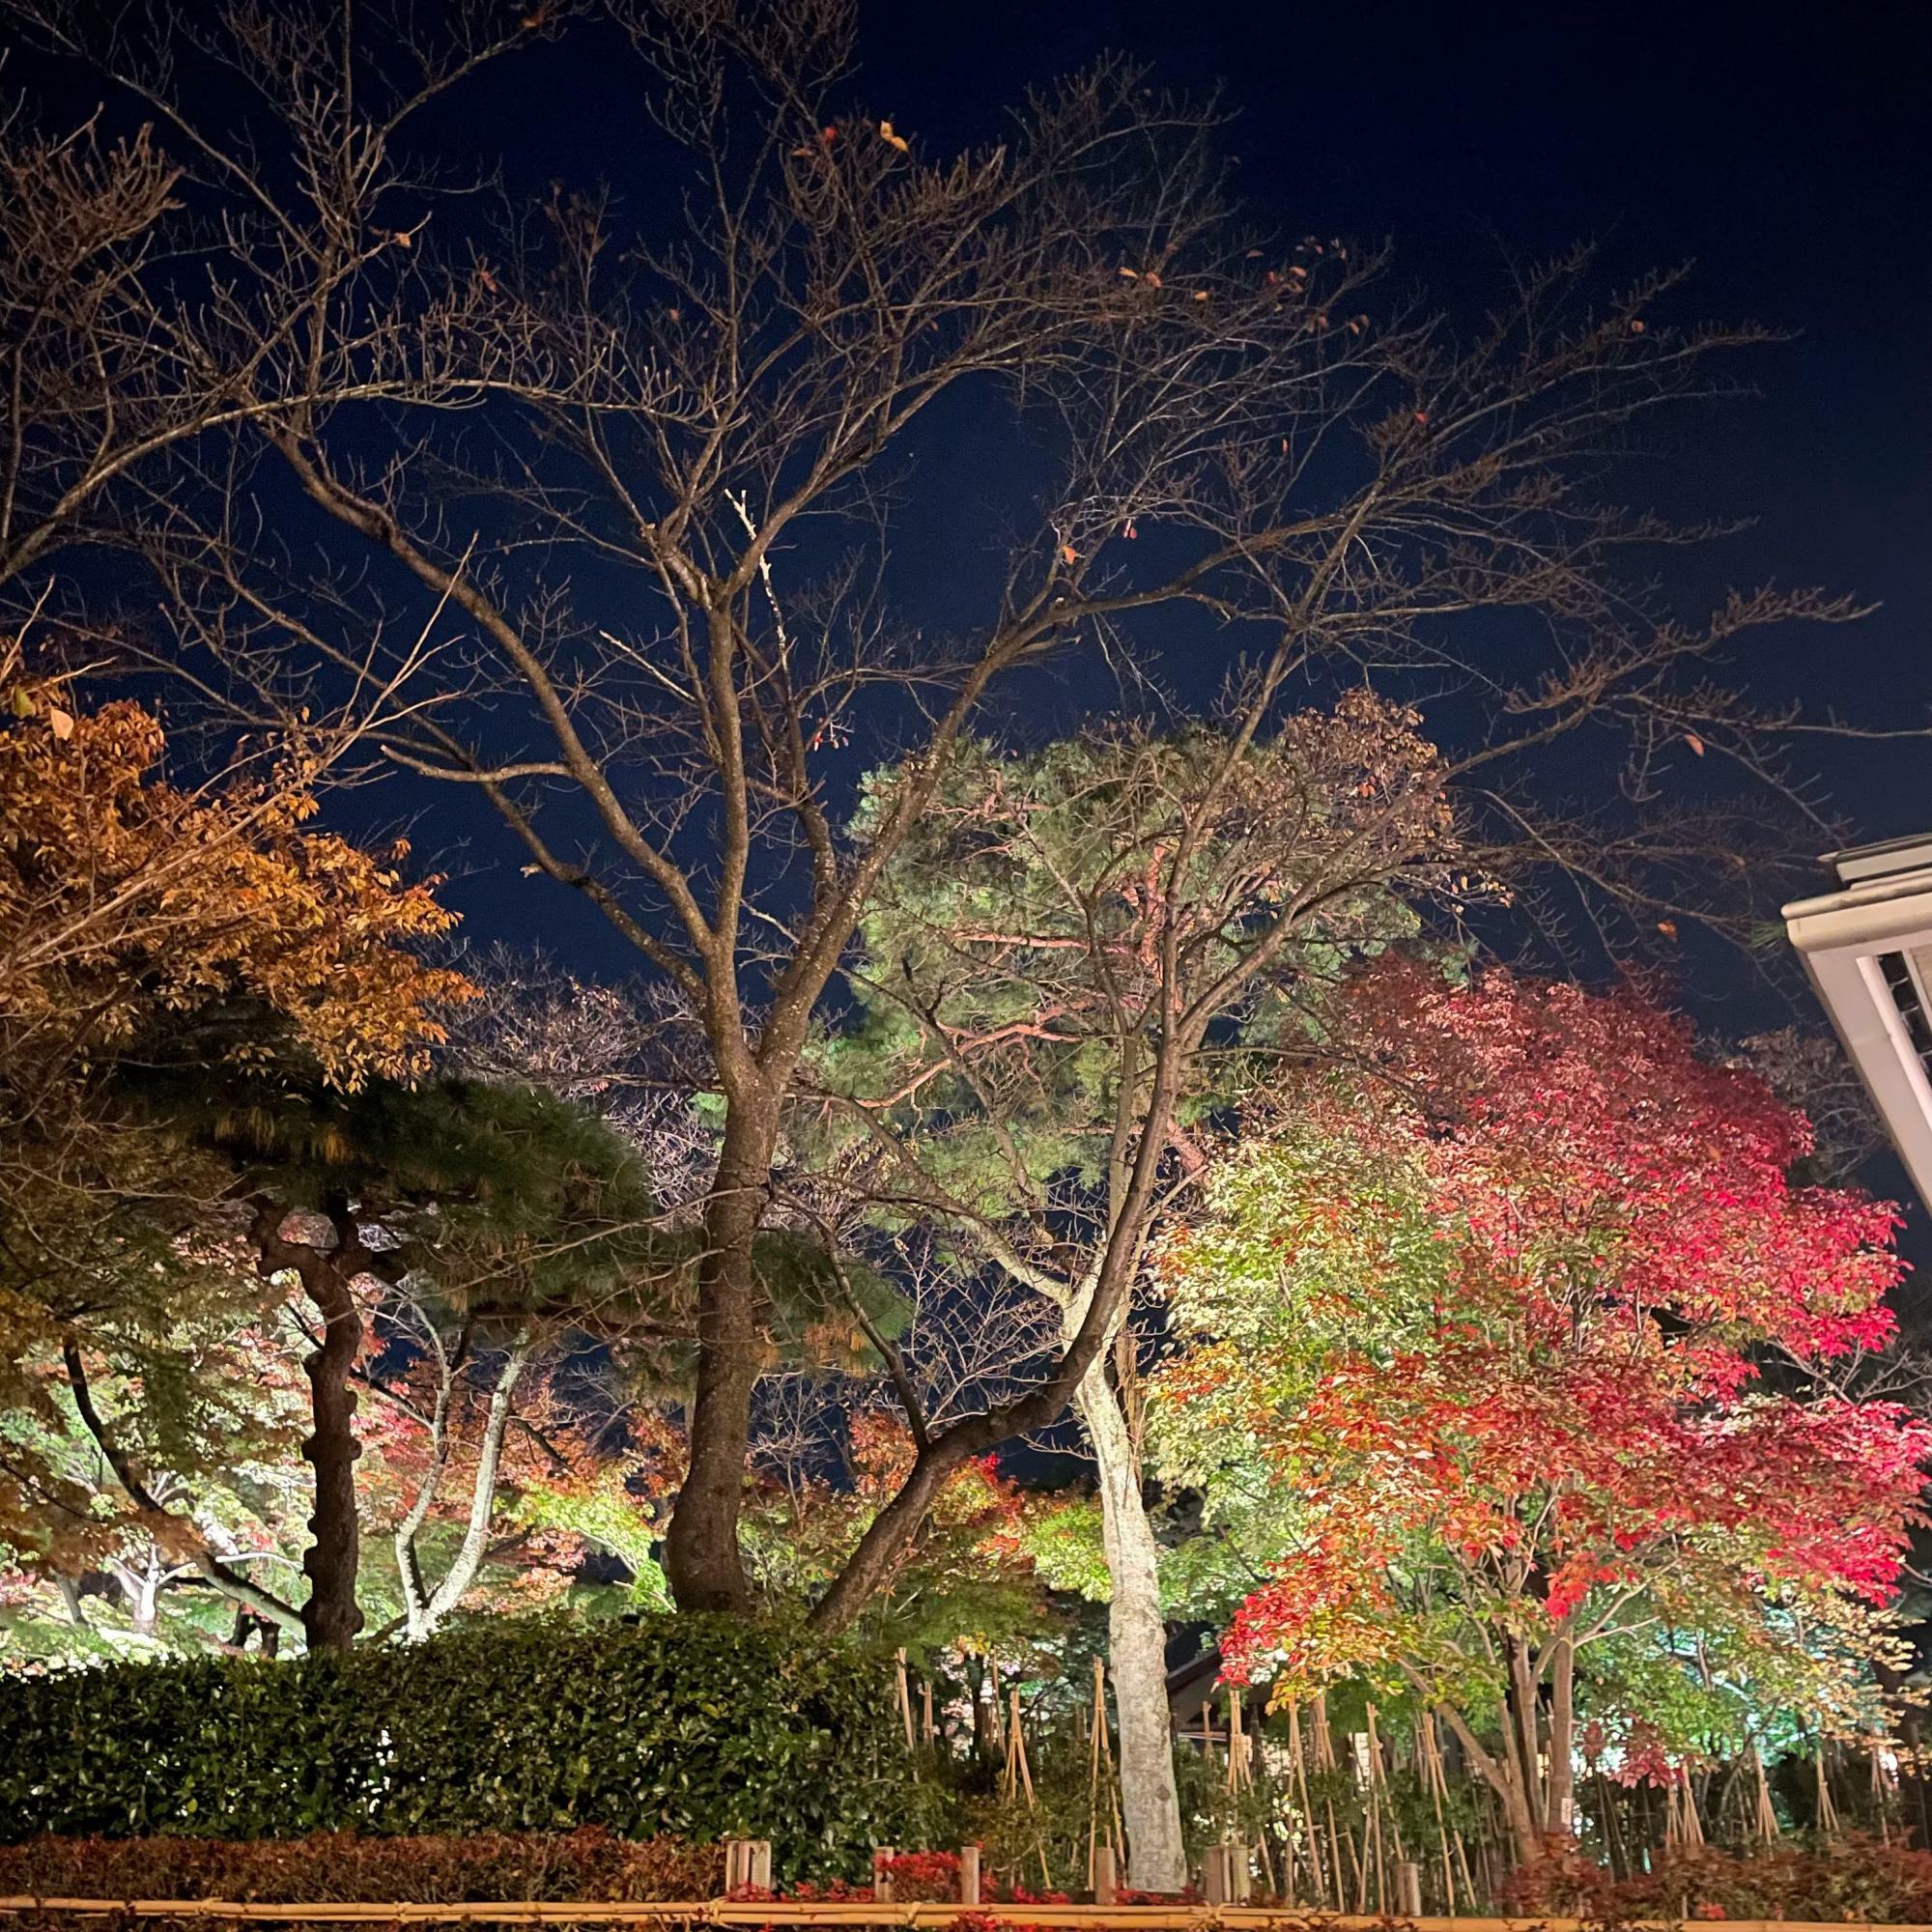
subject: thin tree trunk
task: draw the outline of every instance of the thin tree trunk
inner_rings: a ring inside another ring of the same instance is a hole
[[[1506,1718],[1513,1719],[1525,1812],[1531,1821],[1535,1843],[1528,1856],[1540,1856],[1546,1811],[1544,1780],[1539,1763],[1541,1743],[1536,1674],[1531,1669],[1525,1645],[1512,1634],[1504,1637],[1512,1692],[1506,1700]]]
[[[490,1525],[494,1515],[503,1444],[513,1411],[515,1392],[528,1356],[528,1337],[520,1335],[512,1346],[491,1395],[470,1494],[469,1517],[464,1540],[440,1582],[426,1590],[416,1541],[447,1460],[447,1388],[438,1392],[435,1451],[424,1490],[397,1533],[397,1553],[404,1583],[407,1626],[412,1639],[432,1634],[473,1584],[488,1548]]]
[[[1094,1361],[1078,1388],[1077,1406],[1095,1456],[1103,1512],[1103,1540],[1110,1577],[1109,1648],[1120,1732],[1120,1783],[1132,1884],[1139,1889],[1179,1892],[1188,1883],[1166,1686],[1166,1632],[1157,1590],[1157,1548],[1142,1497],[1140,1465],[1117,1396],[1106,1378],[1104,1354]]]
[[[1544,1828],[1546,1834],[1568,1837],[1576,1832],[1576,1814],[1573,1752],[1575,1644],[1567,1635],[1554,1639],[1550,1657],[1551,1697],[1548,1747],[1548,1769],[1545,1779]]]
[[[1500,1732],[1505,1753],[1500,1761],[1483,1746],[1464,1718],[1454,1706],[1444,1704],[1437,1707],[1463,1749],[1464,1755],[1499,1800],[1520,1861],[1528,1863],[1543,1856],[1544,1844],[1521,1767],[1521,1745],[1506,1699],[1499,1709]],[[1486,1890],[1494,1889],[1486,1880]]]

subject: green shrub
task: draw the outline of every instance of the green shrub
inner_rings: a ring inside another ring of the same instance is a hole
[[[284,1662],[224,1658],[132,1663],[0,1681],[0,1842],[44,1833],[285,1839],[331,1830],[377,1835],[562,1832],[594,1825],[629,1839],[766,1837],[788,1877],[862,1869],[872,1842],[907,1842],[908,1807],[928,1796],[908,1783],[881,1661],[859,1649],[726,1618],[678,1616],[619,1625],[557,1618],[478,1621],[414,1646],[378,1646]]]

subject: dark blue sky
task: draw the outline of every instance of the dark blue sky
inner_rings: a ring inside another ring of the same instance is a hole
[[[1744,365],[1761,396],[1679,418],[1625,491],[1681,515],[1751,514],[1752,528],[1669,567],[1695,595],[1770,580],[1857,591],[1882,607],[1853,631],[1797,630],[1757,642],[1740,675],[1767,704],[1788,696],[1890,726],[1932,724],[1932,8],[1856,6],[1776,13],[1761,6],[1248,5],[1230,0],[1104,6],[988,0],[958,8],[862,0],[860,98],[933,152],[998,135],[1017,95],[1110,49],[1144,60],[1155,80],[1191,91],[1224,85],[1238,184],[1264,226],[1392,242],[1397,281],[1470,316],[1495,286],[1504,253],[1538,256],[1595,239],[1610,279],[1658,264],[1695,263],[1687,307],[1797,332]],[[434,137],[452,159],[500,165],[519,197],[605,179],[648,222],[668,191],[628,65],[596,27],[577,29],[452,98]],[[452,866],[450,893],[478,939],[549,937],[588,970],[623,971],[634,962],[590,911],[554,887],[520,878],[520,857],[496,830],[438,809],[421,825],[426,855]],[[939,417],[920,461],[942,466],[948,489],[898,533],[895,573],[937,610],[957,603],[990,566],[952,537],[946,505],[1011,487],[1011,446],[969,407]],[[1874,748],[1815,741],[1805,753],[1824,803],[1861,838],[1932,828],[1932,740]],[[1782,1016],[1776,997],[1734,957],[1689,954],[1682,992],[1706,1023],[1736,1033]],[[1057,701],[1067,718],[1103,688],[1074,672]],[[412,803],[400,788],[356,804],[355,814],[403,814]],[[1223,668],[1204,658],[1200,696]]]
[[[1223,85],[1239,186],[1267,225],[1393,242],[1396,281],[1471,315],[1493,290],[1504,254],[1545,255],[1585,239],[1602,243],[1605,278],[1690,260],[1696,270],[1682,306],[1722,320],[1755,319],[1798,337],[1741,365],[1762,394],[1678,419],[1628,490],[1678,514],[1752,516],[1751,529],[1668,567],[1695,594],[1771,580],[1855,591],[1882,608],[1854,631],[1799,630],[1756,642],[1739,674],[1755,694],[1895,726],[1932,722],[1932,9],[1852,7],[1800,14],[1732,6],[1244,6],[1226,0],[1100,6],[990,0],[957,10],[861,0],[861,99],[937,151],[995,135],[1018,93],[1111,49],[1145,60],[1156,80],[1193,91]],[[604,176],[635,206],[658,194],[631,75],[591,31],[572,34],[463,99],[449,131],[525,189]],[[1932,743],[1849,747],[1815,741],[1804,753],[1822,802],[1862,839],[1932,827]],[[1010,452],[967,412],[943,421],[921,461],[946,463],[961,496],[995,489]],[[515,857],[486,841],[454,888],[479,934],[525,930],[529,899],[492,876]],[[900,529],[897,565],[941,603],[973,575],[938,522]],[[1739,1028],[1771,1016],[1748,974],[1700,966],[1687,990],[1710,1023]]]

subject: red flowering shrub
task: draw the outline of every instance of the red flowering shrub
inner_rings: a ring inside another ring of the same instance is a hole
[[[907,1852],[880,1861],[878,1868],[890,1882],[895,1901],[940,1902],[957,1899],[959,1889],[959,1859],[954,1852]]]
[[[1776,1846],[1743,1856],[1705,1846],[1666,1854],[1652,1872],[1618,1882],[1603,1867],[1580,1858],[1553,1859],[1518,1869],[1509,1883],[1503,1904],[1512,1915],[1572,1917],[1609,1926],[1656,1918],[1754,1919],[1896,1924],[1932,1922],[1932,1855],[1852,1833],[1833,1843],[1812,1847]]]
[[[723,1850],[668,1836],[632,1842],[594,1826],[568,1833],[385,1837],[324,1832],[298,1839],[242,1841],[167,1836],[122,1838],[45,1836],[0,1848],[0,1895],[225,1899],[266,1902],[449,1903],[475,1900],[560,1900],[639,1901],[712,1897],[723,1886]]]

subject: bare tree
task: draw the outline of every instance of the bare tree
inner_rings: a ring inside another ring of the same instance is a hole
[[[475,1356],[469,1328],[460,1329],[453,1347],[446,1343],[437,1322],[417,1305],[411,1325],[430,1364],[431,1403],[427,1415],[419,1417],[428,1437],[427,1467],[392,1536],[402,1591],[404,1630],[412,1640],[430,1635],[445,1621],[476,1580],[489,1554],[506,1439],[516,1413],[517,1390],[532,1355],[532,1337],[526,1325],[510,1336],[483,1397],[462,1537],[440,1576],[431,1577],[425,1565],[422,1538],[441,1496],[457,1449],[457,1409],[473,1394]]]
[[[478,230],[478,203],[429,194],[395,160],[412,104],[441,93],[502,44],[463,23],[438,54],[404,30],[287,0],[176,31],[246,83],[211,99],[122,42],[90,48],[192,161],[212,284],[264,292],[223,323],[250,350],[272,314],[299,321],[223,368],[257,372],[223,434],[178,447],[165,490],[129,497],[112,537],[143,546],[169,596],[173,659],[247,724],[361,704],[369,742],[419,781],[487,804],[531,874],[581,893],[699,1019],[720,1101],[718,1167],[704,1206],[690,1470],[671,1521],[666,1565],[681,1605],[732,1608],[748,1599],[736,1532],[762,1347],[757,1248],[813,1023],[880,877],[932,804],[988,695],[1048,657],[1085,647],[1132,669],[1155,616],[1186,617],[1258,657],[1257,720],[1301,676],[1459,679],[1507,728],[1461,761],[1473,789],[1489,765],[1616,729],[1640,795],[1682,742],[1760,769],[1760,723],[1710,672],[1725,645],[1755,626],[1851,609],[1805,593],[1741,596],[1701,626],[1673,617],[1616,569],[1629,548],[1684,535],[1592,494],[1607,453],[1656,407],[1708,389],[1708,354],[1754,335],[1666,327],[1662,277],[1587,306],[1583,259],[1525,277],[1471,339],[1378,293],[1376,259],[1316,237],[1286,246],[1240,227],[1213,153],[1214,115],[1165,99],[1117,62],[1024,101],[1003,142],[957,156],[927,156],[909,131],[858,110],[845,75],[854,20],[846,0],[661,0],[616,11],[679,202],[670,228],[631,229],[611,202],[563,195],[502,234]],[[956,393],[1013,431],[1045,479],[1002,539],[999,591],[935,641],[899,614],[888,562],[894,508],[937,405]],[[1133,1277],[1138,1236],[1110,1246],[1050,1368],[1024,1395],[935,1431],[818,1613],[844,1623],[953,1466],[1057,1415],[1108,1348]],[[1561,858],[1594,896],[1655,904],[1674,848],[1540,814],[1498,782],[1492,812]],[[1132,1226],[1161,1184],[1166,1117],[1189,1045],[1170,1019],[1142,1140],[1122,1145]],[[297,490],[331,570],[307,578],[262,532],[261,492]],[[403,674],[386,640],[399,604],[448,612],[467,643]],[[889,737],[899,755],[844,837],[852,739]],[[1522,613],[1530,669],[1508,679],[1463,619]],[[58,46],[86,37],[47,0],[8,0]],[[139,298],[165,314],[177,280],[135,274]]]

